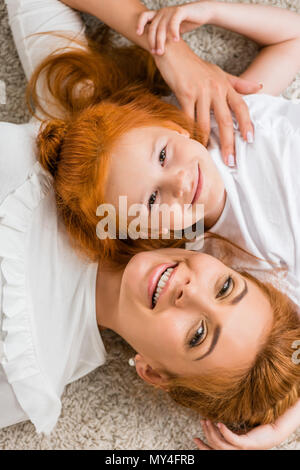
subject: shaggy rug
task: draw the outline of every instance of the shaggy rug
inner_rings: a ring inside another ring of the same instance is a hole
[[[16,449],[52,450],[57,449],[170,449],[179,450],[196,448],[192,440],[194,436],[203,437],[198,415],[194,412],[178,407],[162,391],[154,391],[137,377],[134,369],[128,366],[128,359],[133,353],[126,343],[112,332],[104,332],[103,336],[108,352],[108,359],[105,365],[66,387],[62,400],[62,413],[55,429],[50,436],[37,435],[31,422],[22,423],[0,430],[0,450]],[[4,0],[0,1],[0,120],[24,124],[28,119],[24,98],[26,82],[14,45],[8,22]],[[196,31],[186,34],[185,38],[194,51],[206,60],[213,62],[229,72],[238,75],[246,68],[258,51],[257,45],[241,36],[212,26],[204,26]],[[256,2],[276,5],[300,12],[300,0],[272,0],[264,2],[260,1]],[[300,98],[300,73],[283,95],[289,99]],[[300,429],[294,435],[275,449],[300,449]],[[183,3],[179,1],[147,0],[146,5],[151,8],[158,8],[167,4]],[[97,25],[97,21],[91,17],[83,16],[91,32]]]

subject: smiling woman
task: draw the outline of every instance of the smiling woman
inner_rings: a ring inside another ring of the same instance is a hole
[[[274,422],[286,409],[297,401],[300,393],[300,369],[291,361],[293,340],[300,336],[300,321],[297,315],[297,308],[289,299],[270,284],[261,282],[247,273],[235,271],[209,255],[178,249],[164,249],[135,254],[122,273],[109,278],[99,266],[97,293],[98,302],[97,319],[98,323],[117,332],[137,351],[135,362],[137,372],[144,381],[168,391],[176,402],[195,409],[205,418],[226,423],[230,427],[244,431],[262,423]],[[104,299],[104,292],[120,291],[119,297],[108,296]]]

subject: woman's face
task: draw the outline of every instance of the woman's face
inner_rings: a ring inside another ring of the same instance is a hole
[[[273,317],[269,301],[255,284],[226,266],[217,259],[205,254],[179,249],[163,249],[150,252],[145,252],[135,255],[128,264],[123,274],[120,292],[119,307],[117,314],[118,332],[143,358],[155,370],[166,370],[171,373],[188,376],[213,371],[218,367],[231,368],[249,366],[271,329]]]
[[[112,152],[109,172],[106,187],[106,202],[119,208],[119,196],[127,196],[128,209],[132,204],[139,203],[146,206],[148,217],[148,227],[151,227],[150,220],[151,212],[156,211],[161,204],[166,204],[170,206],[177,202],[180,213],[184,208],[184,204],[189,215],[187,224],[176,225],[171,217],[170,229],[177,228],[184,228],[197,222],[196,203],[204,204],[205,216],[209,215],[224,196],[224,185],[213,161],[205,147],[197,141],[190,139],[187,132],[178,126],[178,131],[165,127],[144,127],[133,129],[122,136],[115,145]]]

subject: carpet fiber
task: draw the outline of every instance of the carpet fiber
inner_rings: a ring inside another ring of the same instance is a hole
[[[30,422],[22,423],[0,430],[0,449],[138,449],[196,449],[191,437],[203,436],[198,415],[191,411],[178,407],[162,391],[154,391],[137,377],[134,369],[128,366],[128,358],[132,356],[132,351],[122,339],[110,332],[104,332],[103,336],[108,352],[108,359],[105,365],[66,387],[62,400],[62,412],[56,428],[50,436],[38,435]],[[18,123],[22,123],[28,120],[24,98],[26,82],[13,42],[8,23],[4,0],[0,0],[0,120]],[[203,58],[217,64],[227,71],[238,75],[246,68],[258,51],[256,44],[236,34],[211,26],[205,26],[184,36],[192,48]],[[276,5],[300,12],[300,0],[274,0],[267,2],[255,2]],[[300,429],[277,448],[282,449],[300,449]],[[300,74],[283,94],[288,98],[300,98]],[[181,3],[177,1],[144,1],[151,8],[157,8],[163,5]],[[91,30],[97,26],[97,21],[89,17],[83,16]]]

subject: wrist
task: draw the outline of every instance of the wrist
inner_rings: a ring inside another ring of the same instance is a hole
[[[183,56],[185,57],[190,56],[196,57],[199,61],[203,60],[195,54],[188,45],[182,38],[177,42],[174,41],[172,36],[168,36],[166,41],[165,52],[163,55],[159,55],[155,54],[153,56],[155,63],[158,68],[163,64],[171,64],[175,62],[178,63],[176,59]]]
[[[207,5],[209,20],[206,22],[209,24],[217,25],[217,26],[221,24],[220,20],[222,20],[222,18],[224,6],[223,2],[215,1],[213,1],[209,2],[208,0]],[[227,3],[224,7],[226,8]]]
[[[201,17],[203,17],[203,8],[205,12],[204,17],[204,22],[201,24],[211,24],[215,21],[216,11],[220,2],[214,1],[205,1],[207,0],[199,2],[199,6],[201,9]]]

